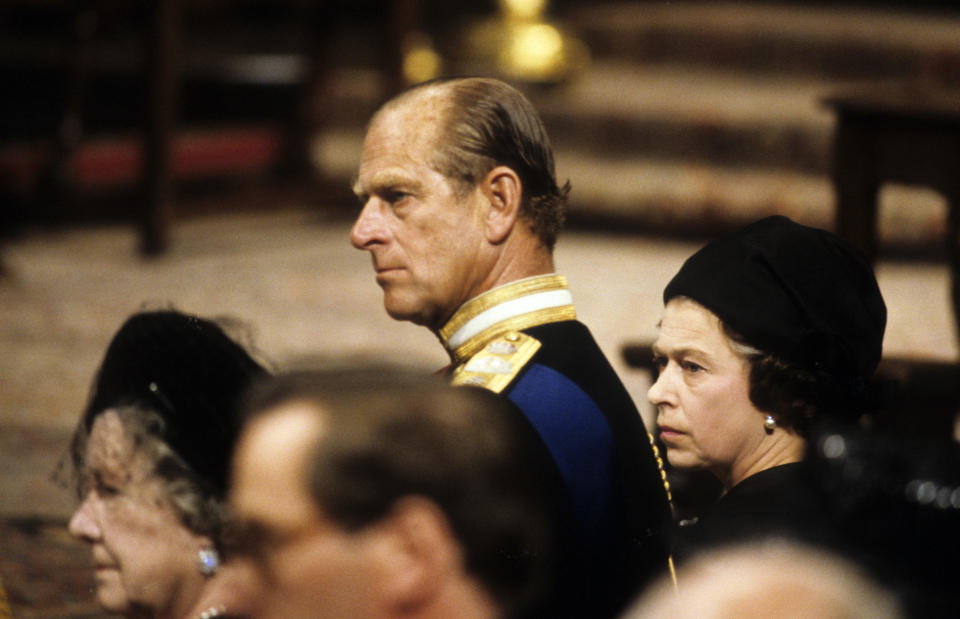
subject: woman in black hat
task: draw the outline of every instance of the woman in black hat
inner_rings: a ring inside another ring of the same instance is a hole
[[[91,397],[72,440],[71,456],[80,503],[69,524],[70,533],[90,545],[94,563],[96,595],[103,608],[130,617],[186,619],[244,615],[245,596],[253,595],[239,570],[221,558],[222,535],[226,519],[225,504],[229,459],[241,423],[234,409],[240,395],[265,369],[213,322],[173,311],[139,312],[126,321],[111,341],[94,383]]]
[[[811,542],[832,542],[830,516],[823,495],[802,461],[813,437],[824,427],[855,423],[868,406],[868,383],[880,357],[887,312],[870,264],[850,245],[829,232],[797,224],[782,216],[764,219],[710,243],[688,259],[663,292],[665,307],[653,353],[659,373],[647,396],[657,408],[658,433],[673,468],[709,470],[721,483],[724,495],[695,522],[679,530],[678,558],[712,544],[780,533]]]

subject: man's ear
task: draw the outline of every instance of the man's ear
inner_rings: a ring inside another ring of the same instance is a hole
[[[377,525],[384,560],[383,565],[385,576],[381,591],[390,605],[397,609],[409,610],[422,607],[438,594],[445,581],[462,569],[462,556],[459,544],[445,515],[439,507],[430,500],[419,497],[406,497],[396,503],[387,517]]]
[[[481,184],[483,194],[490,204],[485,214],[485,226],[486,238],[490,243],[499,244],[507,238],[512,230],[519,216],[522,197],[522,183],[515,171],[507,166],[497,166],[486,174]]]

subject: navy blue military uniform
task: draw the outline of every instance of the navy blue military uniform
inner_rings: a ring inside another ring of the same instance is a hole
[[[668,573],[670,510],[662,476],[641,417],[628,393],[587,328],[576,319],[563,278],[555,275],[522,280],[480,296],[475,307],[464,306],[441,335],[454,359],[453,383],[486,387],[505,396],[522,415],[530,449],[542,453],[544,483],[552,489],[560,539],[560,575],[552,607],[543,615],[592,618],[617,617],[650,579]]]

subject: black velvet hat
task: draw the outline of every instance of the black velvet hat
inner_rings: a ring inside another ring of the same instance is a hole
[[[156,311],[135,314],[124,323],[109,344],[95,382],[90,402],[82,418],[82,425],[89,431],[96,417],[109,408],[125,405],[138,405],[157,412],[165,421],[164,440],[192,469],[199,479],[216,495],[221,497],[225,494],[231,452],[241,425],[237,409],[238,400],[252,381],[266,372],[244,349],[227,336],[216,323],[174,311]]]
[[[870,264],[857,249],[830,232],[798,224],[783,216],[772,216],[758,221],[708,244],[688,259],[664,290],[664,303],[677,296],[689,297],[710,310],[754,347],[807,369],[828,373],[841,381],[864,381],[871,376],[880,359],[886,320],[886,308]]]

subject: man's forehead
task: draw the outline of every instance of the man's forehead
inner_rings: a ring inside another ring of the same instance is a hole
[[[443,126],[447,107],[438,97],[421,97],[402,102],[383,109],[372,120],[364,137],[364,147],[365,155],[372,150],[371,146],[386,146],[390,152],[413,152],[433,143]]]
[[[418,118],[432,124],[438,121],[450,106],[451,98],[447,88],[440,86],[434,86],[412,90],[382,108],[375,116],[374,122],[382,118],[389,118],[392,114],[394,120],[400,116]]]
[[[236,455],[232,496],[236,508],[251,515],[285,512],[299,518],[314,511],[307,487],[307,465],[313,446],[323,432],[323,415],[312,405],[293,403],[280,406],[256,418],[244,432]]]

